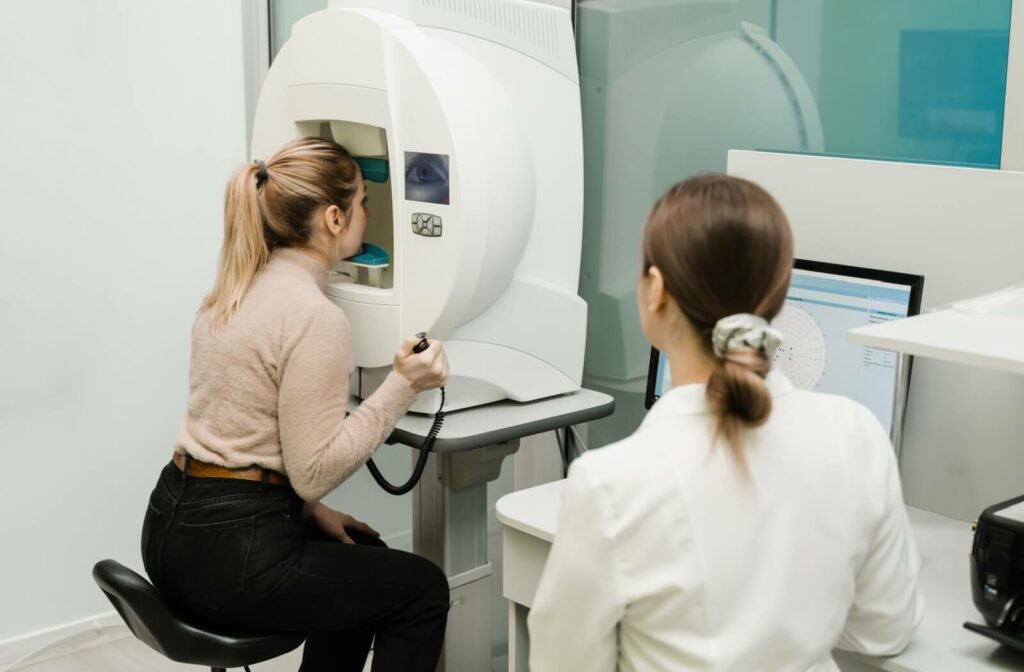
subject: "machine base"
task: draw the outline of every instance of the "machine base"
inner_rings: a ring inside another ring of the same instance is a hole
[[[492,649],[491,638],[491,587],[493,570],[490,562],[483,565],[449,578],[451,601],[442,660],[441,669],[449,672],[487,670],[491,668]]]

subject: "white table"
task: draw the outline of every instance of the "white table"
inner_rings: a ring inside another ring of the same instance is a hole
[[[969,314],[951,308],[908,318],[852,329],[848,335],[848,340],[861,345],[957,363],[1024,374],[1024,320],[1005,316]]]
[[[834,657],[845,672],[884,670],[891,672],[976,672],[1024,670],[1024,654],[1000,647],[996,643],[962,628],[964,620],[982,621],[971,600],[968,561],[972,538],[970,524],[909,507],[908,512],[923,563],[921,581],[927,604],[924,620],[907,650],[898,657],[879,659],[838,651]],[[497,502],[497,517],[503,525],[504,595],[510,601],[509,636],[509,670],[527,670],[528,644],[526,620],[551,544],[555,537],[564,481],[559,481],[506,495]]]

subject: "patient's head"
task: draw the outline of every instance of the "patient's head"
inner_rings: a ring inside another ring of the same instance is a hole
[[[228,183],[225,195],[224,239],[214,287],[202,306],[211,309],[214,329],[225,327],[276,248],[301,247],[316,250],[329,263],[356,253],[361,243],[366,224],[365,187],[358,165],[345,148],[331,141],[317,138],[302,138],[287,143],[265,161],[261,158],[237,168]]]
[[[765,423],[771,411],[771,397],[764,383],[774,348],[773,335],[757,317],[769,322],[781,310],[786,296],[793,260],[793,239],[786,217],[776,201],[757,184],[734,177],[714,174],[695,177],[671,187],[653,207],[646,227],[643,244],[643,273],[638,289],[641,321],[649,341],[670,356],[681,351],[700,358],[710,373],[706,396],[719,419],[718,433],[725,438],[742,463],[738,440],[743,429]],[[725,317],[748,315],[719,324]]]

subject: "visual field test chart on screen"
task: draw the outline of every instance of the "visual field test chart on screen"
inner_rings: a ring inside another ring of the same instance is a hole
[[[799,388],[843,395],[860,402],[873,411],[887,431],[891,431],[897,387],[901,373],[897,353],[847,342],[846,336],[850,329],[908,317],[919,312],[922,278],[919,276],[805,261],[796,262],[784,308],[771,324],[783,334],[783,344],[776,353],[774,364]]]

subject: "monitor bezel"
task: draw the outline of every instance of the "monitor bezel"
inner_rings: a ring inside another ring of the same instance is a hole
[[[919,315],[922,301],[924,280],[923,275],[852,266],[797,258],[794,261],[793,270],[809,271],[860,279],[872,280],[910,287],[910,297],[907,317]],[[645,407],[648,411],[659,398],[655,391],[660,352],[652,346],[649,364],[645,400]],[[912,357],[900,355],[905,372],[903,376],[897,375],[898,394],[901,388],[905,397],[909,387],[909,383],[912,366]],[[891,436],[895,442],[899,439],[902,429],[902,419],[894,406]],[[893,403],[899,404],[899,393]]]
[[[651,350],[647,380],[645,402],[645,409],[649,410],[660,397],[655,390],[657,382],[657,371],[660,355],[660,351],[652,346]]]
[[[922,300],[924,279],[923,275],[881,270],[863,267],[859,267],[801,259],[795,259],[793,270],[799,270],[845,276],[853,278],[872,280],[911,287],[907,318],[919,314]]]

